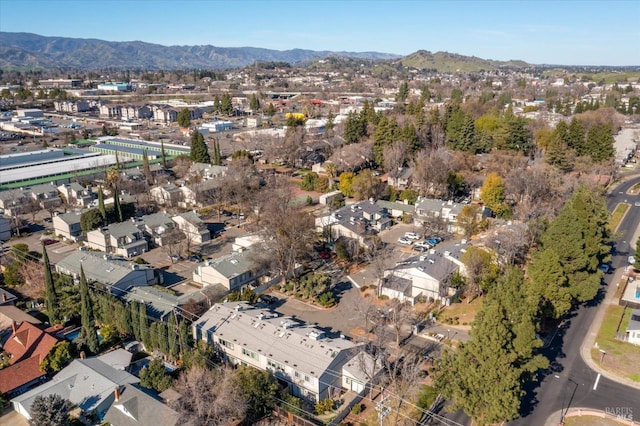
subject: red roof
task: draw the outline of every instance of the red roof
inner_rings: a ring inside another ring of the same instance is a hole
[[[55,337],[41,330],[35,326],[25,321],[20,324],[12,335],[5,343],[3,350],[11,355],[9,367],[0,370],[0,392],[7,393],[46,374],[40,370],[39,366],[51,349],[59,341]]]

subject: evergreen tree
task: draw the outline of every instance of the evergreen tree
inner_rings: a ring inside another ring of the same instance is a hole
[[[139,326],[140,340],[144,342],[146,346],[149,342],[149,323],[147,314],[146,303],[139,303],[139,315],[138,313]]]
[[[81,329],[80,338],[87,346],[90,352],[94,354],[98,353],[99,349],[99,343],[95,326],[95,320],[86,277],[82,266],[81,264],[80,277],[81,314]]]
[[[400,132],[395,117],[390,118],[383,116],[378,123],[374,135],[374,148],[373,146],[375,160],[378,165],[384,164],[383,152],[385,147],[390,145],[397,139]]]
[[[556,167],[563,172],[567,172],[571,170],[572,166],[567,145],[556,136],[552,135],[545,153],[545,160],[547,163]]]
[[[178,113],[177,120],[178,124],[183,128],[187,128],[190,126],[191,122],[191,113],[188,108],[184,108]]]
[[[161,162],[163,169],[165,169],[167,168],[166,155],[165,151],[164,144],[163,140],[161,138]]]
[[[404,102],[407,100],[409,93],[409,89],[408,84],[405,80],[405,82],[402,82],[400,86],[396,97],[396,101],[399,102]]]
[[[156,322],[153,324],[157,324],[157,338],[158,346],[159,351],[164,354],[169,355],[169,343],[167,325],[162,322]]]
[[[222,114],[231,115],[233,114],[233,106],[231,97],[229,93],[224,93],[222,96],[220,103],[220,110]]]
[[[538,302],[540,312],[543,318],[559,318],[570,310],[573,299],[567,278],[565,274],[559,256],[552,247],[538,252],[533,253],[531,262],[529,262],[527,270],[530,280],[530,284],[528,287],[529,294]]]
[[[459,346],[457,350],[444,352],[437,370],[435,384],[445,397],[453,400],[453,409],[462,409],[479,424],[492,424],[511,420],[518,417],[524,384],[534,379],[537,370],[547,367],[548,362],[543,356],[535,353],[543,344],[535,335],[535,318],[536,306],[527,296],[524,289],[522,272],[516,268],[509,268],[500,283],[490,291],[481,309],[473,323],[471,333],[472,340]]]
[[[103,224],[107,222],[107,218],[104,200],[104,195],[102,187],[99,188],[98,197],[98,208],[99,212],[102,217]]]
[[[250,102],[250,109],[254,111],[258,111],[260,108],[260,102],[258,98],[255,93],[251,95]]]
[[[333,134],[333,130],[335,125],[335,116],[332,111],[331,109],[327,114],[325,128],[325,135],[330,138]]]
[[[146,148],[143,152],[143,173],[147,182],[151,182],[151,174],[149,160]]]
[[[175,312],[169,315],[167,326],[168,349],[168,353],[173,360],[179,355],[180,350],[178,338],[178,326],[175,314]]]
[[[272,104],[274,103],[269,103],[268,107],[267,108],[266,113],[269,117],[273,117],[275,115],[276,111],[275,106]]]
[[[567,136],[567,145],[571,148],[575,150],[578,156],[590,155],[587,151],[587,147],[585,143],[585,130],[582,121],[574,117],[571,121],[568,127]]]
[[[221,156],[220,147],[218,139],[214,139],[214,151],[213,164],[216,165],[220,166],[222,164],[221,161]]]
[[[195,130],[191,133],[191,145],[190,158],[193,162],[209,164],[212,162],[209,155],[207,146],[201,133]]]
[[[57,295],[47,251],[45,246],[43,244],[43,250],[42,257],[44,266],[45,288],[45,302],[50,324],[57,324],[63,319],[59,317],[59,311],[58,295]]]
[[[349,112],[345,121],[344,130],[344,139],[346,144],[358,143],[365,134],[365,129],[359,115],[354,111]]]
[[[586,144],[588,152],[593,161],[602,161],[612,159],[615,155],[615,150],[614,146],[615,140],[612,133],[611,126],[608,124],[596,124],[591,127],[587,133],[587,140]]]
[[[116,216],[117,222],[119,223],[123,221],[123,215],[122,208],[120,202],[120,198],[119,191],[117,186],[115,186],[114,191],[114,201],[113,212]]]
[[[137,341],[142,341],[142,338],[140,332],[139,309],[137,302],[129,302],[128,306],[130,313],[130,322],[132,330],[133,335]]]
[[[180,319],[178,327],[179,349],[182,355],[186,350],[187,352],[187,348],[191,347],[192,341],[192,335],[190,331],[189,325],[188,325],[186,320]]]

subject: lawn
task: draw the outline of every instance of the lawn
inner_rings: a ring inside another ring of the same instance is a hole
[[[609,228],[615,232],[623,218],[630,206],[630,204],[624,203],[619,203],[614,210],[612,214],[609,223]]]
[[[564,426],[617,426],[625,424],[614,419],[608,418],[604,418],[593,416],[574,416],[565,418]]]
[[[467,303],[467,299],[462,300],[447,307],[441,312],[437,316],[438,321],[442,323],[449,323],[453,325],[461,325],[470,326],[482,306],[485,297],[479,297],[474,299],[471,303]]]
[[[607,309],[603,322],[596,338],[597,348],[592,348],[591,353],[593,360],[599,364],[602,358],[602,368],[618,375],[640,382],[640,376],[637,372],[637,366],[640,362],[640,351],[638,347],[626,342],[620,341],[615,339],[616,331],[620,323],[620,329],[623,333],[628,323],[631,311],[627,309],[621,321],[624,310],[623,306],[611,305]],[[604,358],[599,349],[606,351]]]

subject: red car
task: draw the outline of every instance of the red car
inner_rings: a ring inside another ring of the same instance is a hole
[[[331,254],[329,252],[325,251],[321,251],[319,254],[321,258],[326,260],[331,258]]]
[[[41,243],[46,246],[49,245],[56,243],[57,243],[57,241],[52,239],[47,238],[42,240]]]

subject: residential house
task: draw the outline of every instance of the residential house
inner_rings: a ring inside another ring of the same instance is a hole
[[[12,222],[11,218],[2,214],[0,214],[0,242],[6,241],[10,239],[11,238],[12,230]]]
[[[287,383],[291,394],[315,402],[328,398],[334,389],[343,389],[349,377],[347,390],[362,392],[366,387],[368,380],[365,374],[360,375],[353,365],[363,347],[342,337],[328,337],[321,329],[301,323],[290,317],[279,317],[279,313],[242,303],[214,304],[193,326],[194,338],[212,344],[230,363],[246,365],[271,372],[278,380]]]
[[[41,325],[41,321],[18,308],[13,305],[0,305],[0,346],[3,346],[5,340],[13,333],[13,328],[23,322],[27,322],[37,326]]]
[[[132,384],[127,384],[118,388],[118,392],[114,397],[114,402],[106,412],[103,421],[107,424],[115,426],[127,426],[152,425],[173,426],[178,424],[179,420],[179,414],[161,401],[152,397],[147,393],[142,391]]]
[[[191,190],[185,187],[178,186],[169,182],[163,186],[152,187],[149,192],[152,199],[160,206],[173,207],[173,208],[185,206],[190,195]]]
[[[153,114],[152,110],[147,106],[133,106],[123,106],[121,110],[122,119],[129,120],[135,120],[152,118]]]
[[[208,260],[198,266],[193,273],[193,280],[204,287],[218,284],[223,286],[229,291],[239,290],[251,284],[256,282],[260,275],[254,262],[249,259],[249,251],[242,251],[224,256],[217,259]]]
[[[392,226],[393,222],[389,217],[386,209],[371,200],[366,201],[361,201],[341,208],[331,213],[330,215],[316,218],[315,222],[316,226],[316,231],[322,233],[330,232],[333,239],[337,239],[341,237],[345,237],[356,240],[362,245],[365,246],[369,237]]]
[[[10,216],[16,216],[23,213],[26,209],[24,208],[28,201],[28,198],[23,189],[12,189],[8,190],[0,191],[0,207],[4,212],[6,214]]]
[[[199,214],[194,211],[189,211],[173,217],[172,219],[177,225],[181,231],[183,231],[187,239],[194,244],[201,244],[211,239],[211,234],[205,222],[203,222]]]
[[[156,246],[163,246],[170,230],[174,229],[176,225],[171,216],[165,212],[154,213],[156,214],[145,215],[139,218],[132,218],[132,223],[135,223],[138,228],[143,231],[147,239]]]
[[[465,204],[455,203],[451,200],[447,201],[419,197],[415,205],[415,215],[414,219],[417,225],[421,226],[431,219],[435,218],[439,218],[445,221],[448,232],[461,232],[457,223],[457,218]]]
[[[159,283],[160,277],[156,272],[152,265],[141,265],[124,259],[85,250],[79,250],[73,252],[55,264],[56,272],[70,276],[79,281],[81,266],[88,281],[100,283],[109,289],[112,294],[120,295],[134,287],[155,285]]]
[[[142,233],[135,223],[129,221],[111,224],[106,227],[94,230],[87,233],[87,247],[92,249],[127,257],[136,256],[148,251],[148,244]]]
[[[13,321],[12,326],[12,334],[3,345],[3,351],[10,354],[9,366],[0,370],[0,392],[10,396],[18,395],[46,378],[46,372],[40,371],[40,364],[58,341],[57,338],[47,333],[28,321],[24,321],[18,325]]]
[[[121,387],[125,385],[138,383],[139,379],[127,372],[115,368],[102,360],[102,356],[83,359],[76,359],[54,376],[52,380],[37,387],[11,400],[14,410],[27,419],[31,419],[31,408],[36,397],[56,394],[76,405],[85,414],[95,413],[99,419],[103,419],[105,414],[114,402]]]
[[[104,118],[113,119],[120,119],[122,116],[122,106],[114,104],[106,104],[104,103],[99,106],[100,117]]]
[[[53,215],[52,223],[55,234],[69,240],[76,242],[82,239],[83,235],[81,227],[81,216],[84,211],[73,211],[68,213]]]
[[[34,185],[25,189],[25,192],[31,199],[36,200],[42,209],[51,209],[59,206],[63,203],[59,196],[57,188],[53,183],[48,184]]]
[[[626,328],[626,333],[627,341],[635,345],[640,345],[640,308],[632,310],[629,322]]]
[[[67,203],[68,204],[73,206],[88,207],[94,199],[94,195],[92,191],[90,186],[86,188],[76,182],[71,182],[73,183],[59,185],[57,189],[59,193],[63,195]]]
[[[466,273],[464,265],[460,260],[460,255],[466,250],[467,244],[458,243],[449,245],[438,250],[433,249],[418,256],[407,258],[390,269],[385,271],[380,292],[384,295],[405,302],[415,303],[421,298],[438,301],[447,306],[458,291],[450,287],[449,282],[452,275],[456,272]]]
[[[403,190],[409,187],[410,183],[410,179],[413,173],[413,169],[410,167],[401,167],[397,170],[393,171],[388,174],[387,183],[391,186],[398,190]]]
[[[153,120],[167,124],[172,123],[177,121],[178,112],[174,109],[170,107],[164,106],[160,106],[156,105],[152,107],[153,116]]]
[[[403,202],[398,201],[394,202],[383,200],[377,200],[376,203],[381,207],[387,211],[390,216],[399,220],[407,221],[410,219],[412,219],[415,213],[415,206],[408,203],[406,200]]]

